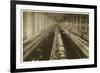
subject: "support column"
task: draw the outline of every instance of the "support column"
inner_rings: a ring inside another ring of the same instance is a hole
[[[80,33],[82,31],[81,28],[82,27],[81,24],[81,18],[83,17],[79,16],[79,27]]]
[[[35,31],[34,35],[37,35],[39,31],[39,27],[38,29],[39,25],[38,21],[39,23],[38,18],[38,13],[37,12],[33,13],[35,14],[34,19],[34,26],[35,24],[34,29],[35,29],[34,33]]]
[[[27,39],[27,30],[26,32],[27,26],[27,12],[23,12],[23,25],[22,23],[23,27],[22,25],[23,29],[23,40]]]
[[[80,30],[78,28],[78,21],[77,16],[76,14],[75,18],[76,30],[76,31]]]

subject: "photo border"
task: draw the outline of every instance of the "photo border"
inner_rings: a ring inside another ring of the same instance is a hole
[[[10,33],[10,44],[11,52],[10,50],[11,54],[10,55],[11,58],[10,65],[11,63],[10,67],[10,71],[13,72],[22,72],[37,71],[41,71],[50,70],[54,70],[69,69],[75,69],[84,68],[97,67],[97,6],[93,5],[87,5],[73,4],[69,4],[59,3],[55,3],[41,2],[26,1],[11,1],[11,15],[10,13],[11,17],[10,21],[11,19],[10,23],[11,21],[10,29],[11,27],[10,31],[11,35]],[[94,9],[94,64],[82,65],[67,66],[63,66],[51,67],[32,68],[17,69],[16,68],[16,6],[17,4],[24,5],[30,5],[45,6],[60,7],[68,7],[77,8],[81,8]]]

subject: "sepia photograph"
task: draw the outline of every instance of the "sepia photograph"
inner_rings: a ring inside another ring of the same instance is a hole
[[[23,53],[23,61],[45,61],[53,60],[72,59],[80,59],[89,58],[89,16],[88,14],[84,14],[72,13],[74,14],[68,13],[62,13],[46,12],[34,11],[22,10],[23,14],[22,12],[23,15],[21,15],[23,20]]]

